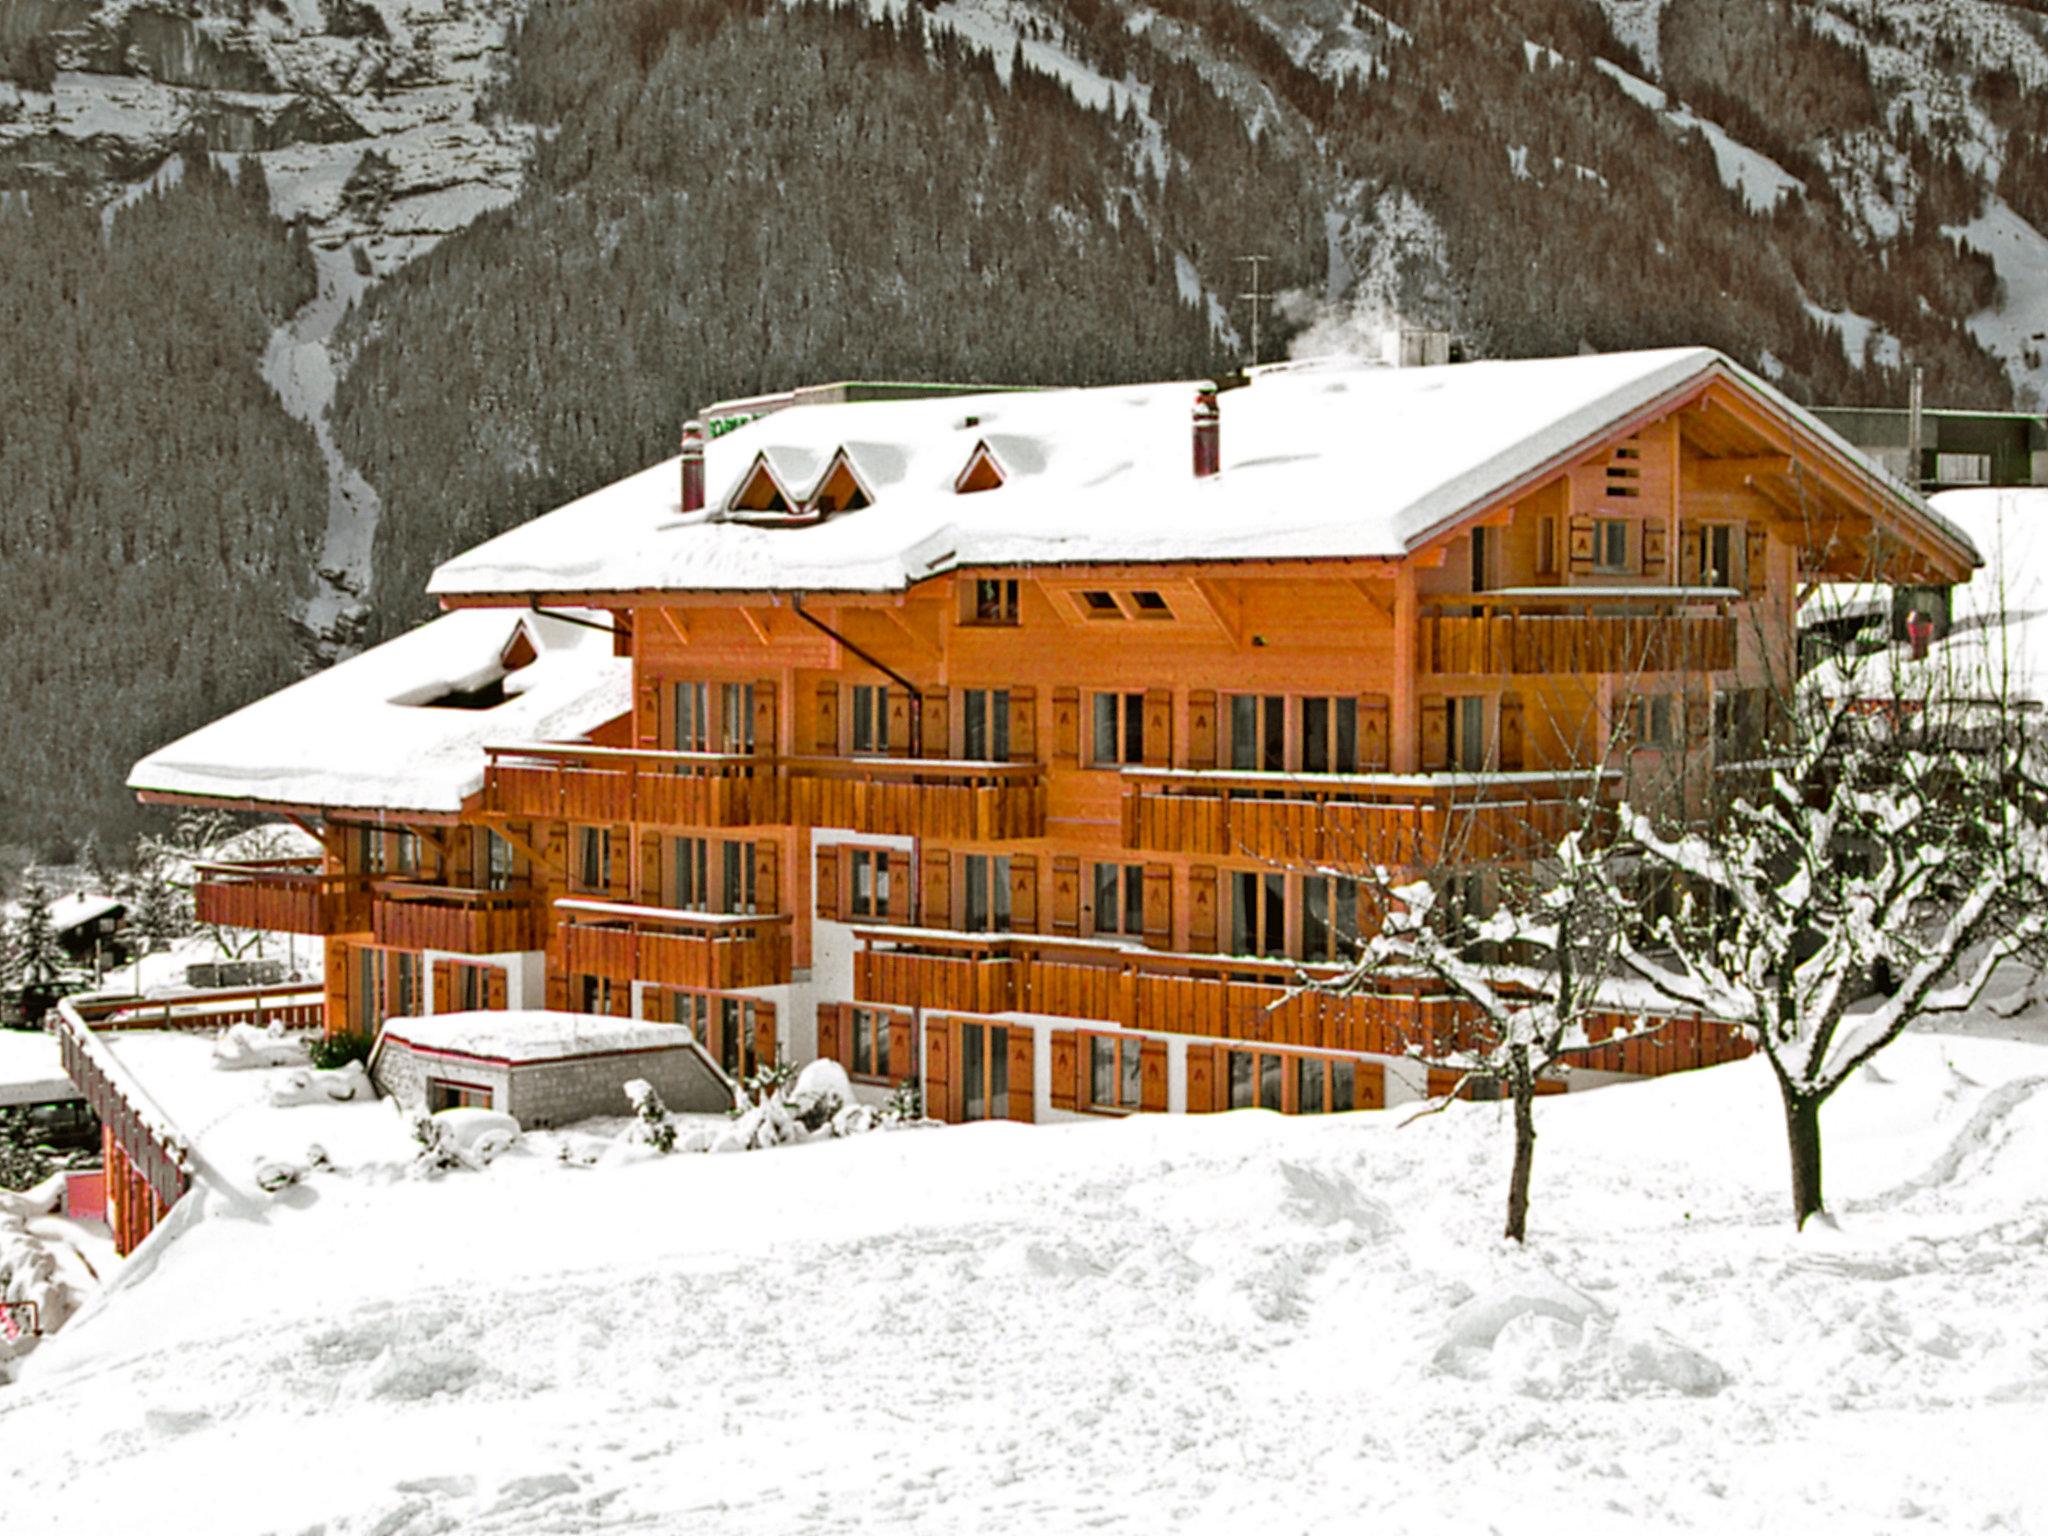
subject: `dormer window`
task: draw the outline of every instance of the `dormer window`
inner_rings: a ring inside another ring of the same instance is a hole
[[[982,442],[977,444],[967,464],[955,481],[956,493],[965,494],[995,489],[1004,485],[1006,477],[986,443]]]
[[[795,516],[795,510],[764,457],[757,457],[740,487],[729,502],[728,510],[734,513],[765,516]]]
[[[822,516],[858,510],[872,505],[872,500],[842,449],[834,458],[830,467],[810,501],[810,510]]]
[[[500,653],[500,664],[506,673],[518,671],[532,664],[537,658],[537,652],[524,624],[520,624]]]

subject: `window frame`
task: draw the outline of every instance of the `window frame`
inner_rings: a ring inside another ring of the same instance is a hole
[[[1080,1034],[1081,1044],[1088,1054],[1077,1107],[1086,1113],[1122,1115],[1143,1111],[1143,1052],[1147,1037],[1140,1035],[1085,1031]],[[1110,1098],[1098,1096],[1106,1056]]]
[[[967,853],[960,858],[962,896],[960,905],[963,932],[997,934],[1011,931],[1012,914],[1010,900],[1011,859],[1008,854]]]
[[[887,1084],[897,1081],[892,1071],[890,1033],[895,1020],[893,1015],[881,1010],[854,1005],[847,1012],[849,1076],[860,1081]]]
[[[1006,688],[966,688],[961,691],[962,747],[962,760],[997,763],[1010,761],[1009,719],[1011,696],[1010,689]]]
[[[1631,557],[1635,541],[1632,535],[1632,519],[1620,517],[1595,517],[1594,522],[1593,570],[1598,575],[1627,575],[1636,573]],[[1619,557],[1612,560],[1608,558],[1610,537],[1619,541]]]
[[[967,612],[964,622],[974,625],[992,627],[1018,627],[1021,622],[1020,581],[1016,578],[978,578],[973,579],[967,590]]]
[[[855,683],[850,685],[849,716],[849,751],[851,755],[870,756],[888,756],[892,747],[889,738],[889,684]]]
[[[609,894],[610,887],[611,842],[612,830],[609,826],[578,823],[572,826],[575,848],[575,857],[569,873],[568,886],[573,893],[581,895]],[[589,876],[593,860],[599,873],[595,881]]]
[[[1144,939],[1144,864],[1094,860],[1091,871],[1091,933],[1100,937]],[[1105,923],[1103,912],[1105,890],[1109,893],[1110,919]]]
[[[1099,769],[1118,769],[1144,764],[1144,712],[1146,695],[1144,691],[1092,690],[1090,694],[1090,766]],[[1105,704],[1109,705],[1108,713],[1109,727],[1105,733]]]

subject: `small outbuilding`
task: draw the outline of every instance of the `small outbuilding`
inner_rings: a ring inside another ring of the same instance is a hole
[[[510,1114],[531,1130],[630,1112],[623,1085],[638,1078],[652,1085],[670,1110],[717,1114],[733,1107],[733,1086],[685,1025],[553,1011],[478,1011],[391,1019],[385,1024],[371,1058],[371,1075],[379,1090],[411,1110],[435,1111],[468,1105]]]

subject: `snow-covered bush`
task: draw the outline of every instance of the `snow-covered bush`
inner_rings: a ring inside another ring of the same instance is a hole
[[[774,1061],[759,1066],[755,1072],[742,1080],[740,1097],[734,1111],[736,1115],[744,1112],[748,1105],[758,1105],[771,1095],[784,1094],[796,1078],[797,1069],[785,1061]]]
[[[366,1063],[373,1045],[372,1038],[366,1034],[345,1032],[315,1036],[309,1043],[308,1052],[311,1065],[324,1070],[341,1068],[351,1062]]]
[[[337,1069],[324,1071],[309,1066],[292,1070],[270,1089],[270,1102],[276,1107],[289,1107],[308,1104],[366,1102],[375,1096],[368,1076],[360,1062],[351,1061]]]
[[[411,1133],[421,1149],[414,1158],[415,1170],[430,1178],[455,1168],[480,1171],[519,1139],[520,1124],[511,1116],[487,1109],[465,1107],[414,1116]]]
[[[251,1024],[239,1023],[229,1026],[215,1042],[213,1049],[214,1066],[220,1070],[243,1070],[300,1065],[308,1060],[308,1045],[304,1035],[288,1033],[280,1021],[260,1029]]]
[[[806,1130],[814,1131],[833,1121],[843,1108],[854,1102],[852,1085],[843,1067],[836,1060],[818,1059],[803,1068],[787,1092],[786,1099],[791,1111]]]
[[[624,1090],[632,1107],[637,1122],[630,1132],[637,1141],[661,1153],[670,1153],[675,1149],[677,1136],[676,1128],[663,1101],[654,1087],[644,1079],[633,1079],[624,1084]]]
[[[905,1080],[895,1088],[879,1113],[880,1123],[888,1125],[917,1124],[925,1119],[921,1088],[917,1080],[912,1078]]]

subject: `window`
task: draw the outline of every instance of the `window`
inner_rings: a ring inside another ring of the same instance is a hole
[[[617,996],[613,982],[609,978],[587,974],[580,977],[579,994],[579,1012],[593,1015],[606,1015],[625,1011],[613,1007]]]
[[[1470,772],[1484,771],[1486,764],[1485,719],[1485,699],[1475,696],[1447,698],[1446,744],[1448,766],[1454,770]]]
[[[1014,579],[977,579],[974,583],[972,616],[975,623],[994,625],[1015,625],[1019,623],[1019,582]]]
[[[1131,605],[1139,618],[1171,619],[1173,615],[1170,607],[1161,593],[1151,590],[1140,590],[1130,593]]]
[[[1243,955],[1259,955],[1286,958],[1286,926],[1285,875],[1252,871],[1232,871],[1228,877],[1232,895],[1232,952]]]
[[[1005,1117],[1007,1110],[1008,1080],[1008,1032],[1005,1026],[964,1022],[960,1025],[962,1049],[962,1121],[971,1122]]]
[[[708,850],[710,845],[707,839],[686,837],[672,840],[674,877],[672,903],[677,909],[687,911],[709,911],[711,907],[711,889],[708,876]]]
[[[1284,771],[1286,757],[1285,698],[1281,696],[1230,695],[1228,699],[1229,720],[1228,767],[1238,771]]]
[[[487,1110],[493,1108],[493,1090],[486,1086],[460,1083],[445,1079],[429,1078],[426,1085],[426,1102],[429,1113],[458,1108],[479,1108]]]
[[[737,1081],[753,1075],[758,1068],[758,1016],[756,1004],[750,1000],[671,990],[668,1014],[673,1022],[689,1027],[697,1041],[728,1076]]]
[[[1986,454],[1941,452],[1936,454],[1935,479],[1937,483],[1949,485],[1989,485],[1991,480],[1991,456]]]
[[[1351,1061],[1311,1057],[1298,1057],[1294,1060],[1297,1112],[1305,1114],[1351,1112],[1356,1106],[1356,1067]]]
[[[1492,584],[1492,562],[1495,545],[1493,530],[1484,527],[1474,528],[1470,536],[1470,590],[1475,593],[1486,592]]]
[[[969,932],[1003,932],[1009,929],[1011,921],[1010,898],[1010,860],[1008,856],[969,854],[963,860],[966,895],[964,929]]]
[[[1555,518],[1546,516],[1539,520],[1537,526],[1537,575],[1554,575],[1559,573],[1557,554],[1557,522]]]
[[[1144,762],[1144,693],[1097,693],[1093,695],[1093,761],[1096,766],[1136,765]]]
[[[1309,773],[1354,773],[1358,771],[1358,701],[1352,697],[1325,698],[1309,697],[1301,700],[1301,771]]]
[[[1602,518],[1595,521],[1595,570],[1610,574],[1627,573],[1633,569],[1629,559],[1629,524],[1626,520]]]
[[[884,685],[861,684],[852,686],[852,750],[856,753],[883,754],[890,750],[888,730],[888,688]]]
[[[1613,498],[1637,498],[1641,492],[1641,452],[1639,448],[1623,447],[1615,450],[1606,472],[1606,496]]]
[[[1631,702],[1629,713],[1629,734],[1632,745],[1663,750],[1679,745],[1678,725],[1679,701],[1672,694],[1658,694],[1638,697]]]
[[[1228,1053],[1230,1107],[1234,1109],[1258,1107],[1279,1112],[1283,1107],[1282,1082],[1283,1058],[1280,1054],[1233,1050]]]
[[[757,911],[757,879],[756,846],[750,842],[687,837],[670,839],[670,866],[672,877],[668,904],[677,910],[704,913],[752,914]]]
[[[575,852],[572,886],[581,892],[600,892],[608,889],[611,835],[609,828],[583,826],[574,828]]]
[[[1009,760],[1009,714],[1010,696],[1007,690],[967,689],[963,696],[963,756],[968,760],[1002,762]]]
[[[1732,526],[1727,524],[1711,524],[1700,529],[1701,549],[1699,576],[1700,584],[1707,587],[1731,588],[1737,585],[1733,560],[1734,543]]]
[[[1755,753],[1763,744],[1765,711],[1769,695],[1763,689],[1729,689],[1716,692],[1713,705],[1714,744],[1717,754],[1740,756]]]
[[[855,848],[850,850],[850,885],[848,911],[850,916],[876,918],[888,915],[890,904],[891,867],[890,854],[886,850]]]
[[[727,840],[721,846],[722,882],[720,912],[753,915],[756,911],[756,865],[751,844]]]
[[[1080,594],[1083,611],[1089,618],[1108,619],[1119,619],[1124,615],[1113,594],[1106,590],[1083,590]]]
[[[1090,1108],[1136,1110],[1142,1107],[1142,1041],[1135,1037],[1087,1035],[1089,1050],[1088,1101]]]
[[[1303,881],[1303,911],[1302,960],[1343,962],[1354,957],[1358,933],[1358,881],[1349,877],[1304,876]]]
[[[722,686],[722,751],[728,754],[752,754],[755,749],[755,689],[753,684],[728,683]]]
[[[410,830],[401,830],[394,836],[393,865],[394,872],[409,875],[417,875],[422,867],[422,842],[418,833]]]
[[[1139,864],[1096,863],[1094,867],[1094,893],[1093,928],[1096,935],[1143,935],[1143,866]]]
[[[709,684],[702,682],[675,683],[673,691],[674,750],[686,752],[710,752],[712,739]]]
[[[506,891],[512,888],[516,873],[514,846],[505,838],[493,831],[485,830],[483,834],[483,882],[485,889],[493,891]]]
[[[358,830],[357,839],[358,868],[363,873],[369,874],[384,873],[388,868],[386,837],[381,831],[366,827]]]
[[[852,1076],[892,1080],[892,1067],[890,1049],[890,1017],[866,1008],[856,1008],[851,1011]]]

